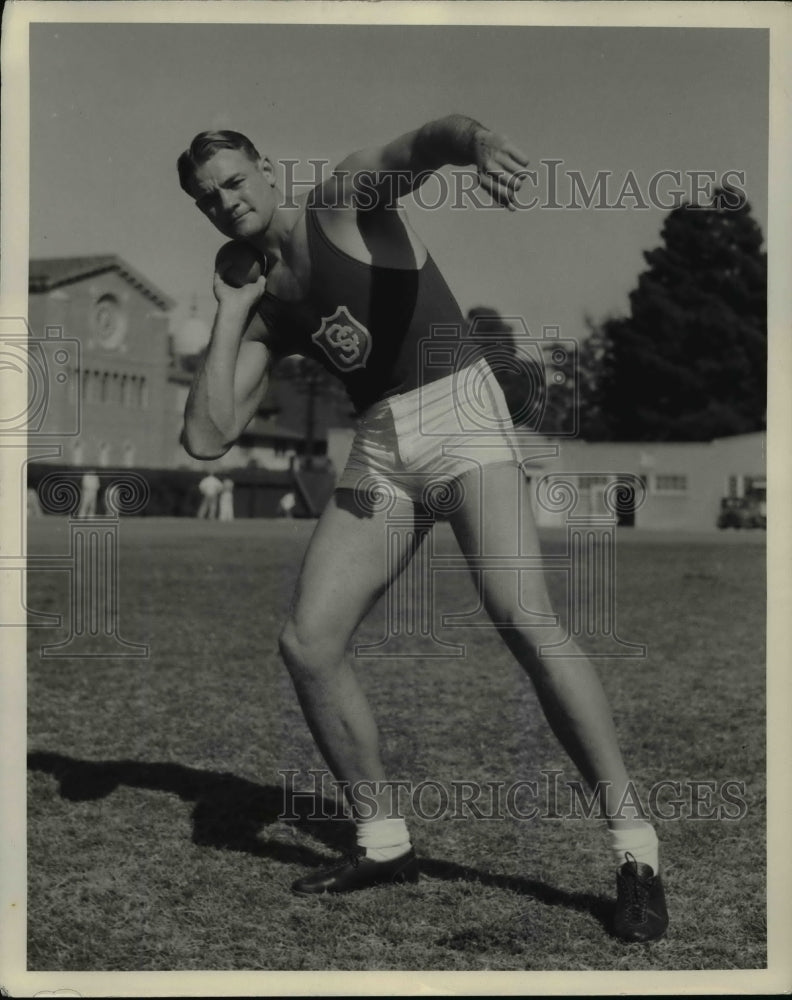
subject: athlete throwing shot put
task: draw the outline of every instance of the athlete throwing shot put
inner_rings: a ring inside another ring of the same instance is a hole
[[[619,808],[631,793],[606,696],[591,663],[577,649],[568,657],[541,658],[553,613],[541,574],[527,573],[522,595],[515,594],[511,574],[475,572],[476,558],[540,552],[525,480],[511,439],[505,398],[485,356],[456,351],[434,352],[446,360],[422,366],[422,344],[447,329],[466,327],[460,309],[430,255],[410,227],[398,202],[444,165],[473,166],[481,186],[497,204],[513,211],[527,157],[506,139],[465,116],[452,115],[430,123],[387,144],[355,152],[301,198],[286,201],[277,187],[274,165],[244,135],[229,131],[200,133],[178,160],[180,183],[203,214],[232,244],[219,253],[213,283],[218,308],[206,357],[196,376],[186,405],[183,443],[192,456],[211,460],[226,452],[255,414],[263,398],[272,366],[282,356],[300,354],[315,358],[342,380],[360,418],[349,461],[309,543],[280,646],[308,725],[335,778],[351,788],[374,785],[376,808],[363,815],[350,796],[358,836],[355,850],[335,867],[299,879],[292,888],[302,894],[352,891],[374,885],[417,880],[419,869],[404,817],[394,816],[373,715],[345,653],[358,624],[415,553],[421,533],[407,532],[395,559],[385,548],[387,507],[400,504],[406,516],[425,510],[427,482],[444,484],[459,496],[448,516],[461,550],[468,558],[487,613],[533,684],[551,728],[604,807],[617,871],[614,933],[627,940],[648,941],[663,935],[667,921],[655,831],[635,813]],[[475,429],[466,425],[460,399],[474,382],[480,422],[507,430],[467,462],[464,447],[480,442]]]

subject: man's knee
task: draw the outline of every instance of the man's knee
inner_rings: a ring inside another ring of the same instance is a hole
[[[279,647],[281,656],[292,675],[307,675],[324,673],[333,668],[341,658],[344,646],[326,631],[308,622],[299,622],[291,615],[286,622],[279,636]]]
[[[305,659],[308,651],[307,647],[294,620],[290,617],[284,625],[279,636],[279,648],[282,659],[290,669]]]

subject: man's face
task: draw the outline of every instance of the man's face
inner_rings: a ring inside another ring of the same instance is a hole
[[[272,168],[266,158],[257,163],[250,160],[242,151],[233,149],[220,149],[208,161],[196,168],[189,190],[201,211],[221,233],[232,239],[244,239],[258,235],[267,229],[276,205],[276,198]]]

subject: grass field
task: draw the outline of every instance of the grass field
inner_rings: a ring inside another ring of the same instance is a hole
[[[744,782],[745,815],[738,820],[694,818],[688,801],[681,818],[657,821],[672,925],[666,938],[649,946],[625,946],[607,933],[614,883],[603,822],[595,819],[416,819],[410,824],[423,871],[418,885],[313,900],[293,896],[289,883],[352,842],[348,822],[312,819],[303,799],[298,820],[282,821],[283,787],[278,772],[322,767],[277,654],[275,641],[312,523],[243,521],[228,524],[130,519],[121,524],[121,631],[126,639],[151,645],[148,659],[41,659],[39,645],[65,636],[55,629],[29,631],[28,969],[33,970],[634,970],[762,968],[765,964],[764,537],[727,535],[675,540],[623,532],[619,535],[617,608],[620,635],[648,646],[648,658],[598,660],[633,777],[642,792],[662,781],[713,783],[712,804],[722,804],[725,781]],[[512,781],[561,770],[560,784],[579,779],[545,724],[531,688],[493,631],[471,629],[443,636],[468,645],[464,659],[358,659],[358,669],[380,723],[387,766],[393,777],[410,781]],[[38,611],[67,612],[67,574],[38,572],[29,574],[29,607]],[[30,553],[67,552],[68,522],[50,517],[30,524]],[[438,602],[443,612],[474,606],[473,585],[461,574],[446,579]],[[385,627],[381,604],[362,626],[364,640],[376,641]],[[437,551],[454,551],[449,530],[437,528]],[[547,551],[561,551],[563,538],[549,533],[542,541]],[[554,573],[549,580],[561,602],[563,581]]]

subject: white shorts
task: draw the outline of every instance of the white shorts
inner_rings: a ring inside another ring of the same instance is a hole
[[[481,359],[461,371],[406,393],[389,397],[374,405],[361,416],[348,460],[336,488],[355,490],[362,504],[380,509],[398,499],[420,504],[440,514],[451,511],[453,502],[453,483],[464,474],[493,463],[520,463],[513,424],[502,390],[486,361]]]

